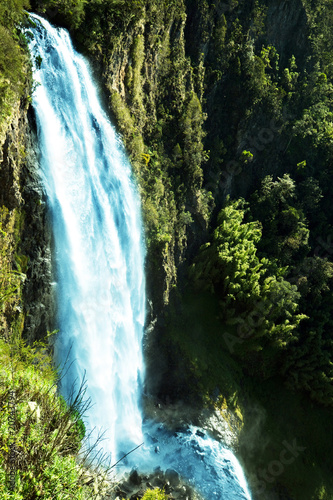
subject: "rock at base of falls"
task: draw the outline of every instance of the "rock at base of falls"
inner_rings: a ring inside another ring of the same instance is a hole
[[[165,491],[165,492],[172,500],[203,500],[203,498],[191,487],[184,481],[180,477],[178,473],[172,469],[167,469],[165,472],[158,468],[156,471],[150,474],[141,474],[135,469],[128,474],[124,476],[123,480],[114,487],[112,492],[107,493],[111,496],[105,496],[103,500],[109,499],[112,500],[122,500],[126,499],[133,500],[141,499],[147,489],[151,489],[158,488]]]

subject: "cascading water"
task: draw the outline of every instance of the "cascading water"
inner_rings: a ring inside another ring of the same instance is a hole
[[[89,382],[87,394],[94,404],[86,417],[98,430],[107,428],[108,450],[117,458],[122,449],[129,449],[142,442],[141,417],[138,403],[140,395],[140,382],[143,372],[141,344],[145,312],[144,255],[139,201],[133,184],[130,167],[120,142],[98,102],[97,93],[83,57],[74,52],[68,33],[51,27],[46,21],[35,17],[37,22],[31,46],[32,53],[42,58],[40,69],[35,70],[34,77],[39,84],[34,92],[33,101],[36,113],[42,175],[52,215],[57,268],[59,320],[60,333],[56,347],[57,360],[64,360],[70,350],[67,366],[71,366],[63,380],[62,390],[67,396],[74,380],[82,378],[84,371]]]
[[[42,181],[46,191],[53,223],[57,284],[59,334],[56,346],[56,356],[59,361],[68,360],[61,388],[64,395],[68,396],[74,381],[79,380],[86,374],[88,396],[93,404],[86,416],[87,429],[106,432],[102,449],[110,454],[113,462],[138,445],[145,444],[132,455],[128,466],[138,465],[143,470],[172,467],[177,470],[209,499],[250,499],[242,470],[233,454],[211,438],[192,427],[181,433],[172,434],[160,425],[149,421],[144,423],[140,405],[144,367],[141,345],[145,318],[145,286],[144,267],[145,251],[139,198],[128,161],[121,142],[102,109],[86,61],[74,50],[68,34],[65,30],[55,28],[39,16],[31,15],[35,25],[32,29],[33,37],[30,43],[31,54],[35,60],[34,77],[37,84],[33,97],[37,125]],[[158,454],[155,443],[159,443]]]

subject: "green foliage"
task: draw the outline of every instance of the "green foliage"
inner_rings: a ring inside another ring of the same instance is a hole
[[[333,340],[331,332],[332,325],[331,312],[333,303],[331,295],[331,291],[333,284],[333,264],[325,258],[316,257],[308,257],[301,261],[295,269],[293,278],[301,294],[301,307],[307,311],[308,318],[300,330],[298,342],[294,344],[284,360],[283,371],[287,376],[289,385],[294,388],[308,391],[313,399],[322,404],[329,406],[333,406],[333,369],[332,352]]]
[[[310,40],[315,54],[318,59],[325,69],[329,67],[332,72],[332,61],[333,47],[332,26],[333,22],[332,7],[332,0],[317,0],[314,2],[310,0],[303,0],[303,5],[304,3],[307,12],[310,31]]]
[[[263,236],[262,241],[259,247],[264,254],[278,258],[282,265],[290,263],[291,258],[302,251],[305,255],[308,250],[308,245],[309,231],[307,227],[307,222],[301,209],[295,205],[295,183],[287,173],[283,177],[273,181],[273,176],[268,176],[264,178],[260,191],[254,194],[252,200],[252,206],[251,210],[254,218],[261,221],[263,228]]]
[[[297,84],[300,73],[296,71],[297,69],[296,60],[294,56],[292,56],[289,62],[289,68],[287,67],[284,69],[282,83],[287,92],[295,92],[297,89]]]
[[[260,226],[256,223],[242,224],[244,217],[241,200],[226,206],[219,214],[218,226],[213,235],[213,241],[201,247],[200,256],[197,263],[191,268],[191,273],[198,288],[215,293],[229,302],[235,300],[238,295],[240,300],[244,300],[253,295],[258,295],[258,282],[262,272],[262,265],[257,261],[256,252],[256,243],[260,240],[261,234]]]
[[[87,0],[32,0],[31,2],[33,10],[43,13],[47,13],[51,14],[53,18],[57,21],[57,19],[61,19],[61,23],[67,27],[73,29],[78,28],[81,24],[84,18],[85,12],[85,5],[87,4]]]
[[[35,342],[31,347],[19,337],[12,337],[9,342],[0,341],[0,414],[0,475],[3,479],[0,486],[1,498],[21,500],[32,500],[38,497],[59,500],[81,500],[94,497],[94,493],[84,486],[84,475],[85,469],[77,457],[85,434],[85,428],[82,417],[89,404],[84,398],[85,390],[84,383],[68,404],[59,396],[57,390],[58,375],[52,367],[52,361],[46,345],[42,342]],[[16,454],[15,471],[15,488],[11,482],[11,471],[13,467],[11,455],[14,449]],[[101,474],[105,475],[105,471],[99,470]],[[14,412],[16,418],[11,418]]]
[[[28,9],[30,6],[29,0],[2,0],[0,6],[0,24],[10,30],[12,30],[24,20],[25,16],[24,9]]]
[[[185,185],[188,186],[189,182],[200,188],[202,184],[202,165],[205,160],[203,145],[202,141],[204,136],[203,127],[203,115],[200,101],[195,93],[193,93],[187,105],[180,125],[184,135],[184,152],[183,156],[185,169],[184,176]]]
[[[68,419],[58,403],[54,384],[55,376],[50,367],[50,358],[46,356],[40,359],[36,351],[40,346],[31,349],[23,343],[14,342],[11,346],[0,341],[1,369],[1,384],[0,395],[2,412],[0,433],[1,469],[9,475],[10,467],[10,450],[14,448],[18,451],[20,458],[17,464],[15,487],[16,498],[29,499],[56,493],[55,498],[70,498],[71,494],[76,498],[81,498],[77,493],[77,477],[74,457],[61,459],[62,450],[72,447],[72,442],[68,440],[68,432],[60,438],[58,430],[68,423]],[[8,477],[1,483],[1,497],[6,498],[10,491],[10,486]],[[31,401],[36,403],[40,412],[40,421],[36,408],[32,411],[27,403]],[[9,418],[12,406],[15,406],[15,419],[12,423]],[[14,394],[12,404],[9,399],[10,394]],[[13,427],[14,436],[12,437],[9,426]],[[61,482],[61,490],[56,485]]]
[[[21,300],[23,284],[26,277],[23,271],[20,267],[14,265],[14,256],[19,240],[19,234],[20,215],[17,210],[10,212],[3,206],[0,210],[0,328],[1,332],[8,336],[8,331],[12,328],[19,331],[23,328],[24,317],[21,311]],[[22,255],[20,259],[24,261],[25,257]]]
[[[161,490],[158,488],[156,488],[152,490],[147,490],[142,498],[142,500],[168,500],[169,497]]]
[[[9,260],[10,254],[10,240],[6,232],[2,228],[2,222],[0,219],[0,288],[0,311],[9,299],[14,296],[20,285],[20,281],[21,275],[17,273],[11,268]]]
[[[244,223],[245,210],[243,200],[229,203],[220,213],[212,241],[202,246],[199,254],[189,272],[195,287],[199,290],[209,291],[218,296],[220,307],[220,318],[227,325],[238,325],[238,333],[241,339],[238,355],[245,359],[245,366],[251,371],[265,377],[275,374],[282,352],[295,340],[294,331],[306,316],[297,313],[300,294],[295,286],[284,279],[285,270],[277,267],[273,275],[269,259],[258,259],[257,248],[261,238],[261,226],[256,222]],[[255,328],[252,320],[256,316]],[[260,369],[256,365],[260,359]]]
[[[253,156],[255,156],[249,151],[245,150],[243,151],[242,151],[240,159],[243,164],[247,164],[253,160]]]
[[[2,0],[0,7],[0,131],[3,120],[11,113],[13,105],[18,101],[22,94],[26,80],[26,57],[19,43],[20,39],[16,28],[25,18],[24,8],[29,8],[29,2],[24,0]]]
[[[60,22],[76,32],[76,37],[84,47],[90,50],[101,49],[101,46],[108,53],[110,46],[110,42],[114,41],[117,35],[121,34],[125,30],[131,22],[137,20],[143,12],[144,0],[40,0],[36,0],[37,10],[44,10],[50,8],[55,8],[58,13],[58,17]]]
[[[135,113],[135,108],[139,108],[138,110],[140,113],[140,107],[143,107],[142,100],[142,82],[141,73],[145,55],[144,52],[144,39],[143,35],[139,35],[134,41],[132,51],[132,58],[133,62],[132,67],[132,81],[128,83],[131,90],[131,96],[133,103],[134,111]]]
[[[274,181],[271,175],[264,179],[260,190],[253,195],[251,205],[252,215],[263,223],[263,239],[258,248],[266,256],[274,256],[280,265],[289,264],[288,280],[298,287],[300,310],[306,311],[308,317],[299,327],[293,343],[288,348],[281,365],[281,372],[286,378],[290,387],[299,390],[306,390],[314,400],[326,405],[332,405],[333,388],[332,383],[333,379],[331,349],[332,344],[330,311],[332,306],[330,295],[333,274],[333,264],[320,256],[309,256],[309,234],[308,223],[304,215],[304,211],[312,220],[317,211],[323,196],[318,182],[310,177],[296,185],[288,174]],[[306,162],[302,162],[304,166],[300,176],[304,177],[303,171],[306,167]]]

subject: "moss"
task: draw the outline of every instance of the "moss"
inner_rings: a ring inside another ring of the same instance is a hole
[[[0,131],[4,124],[5,119],[10,115],[15,104],[22,97],[25,86],[26,78],[25,72],[26,70],[26,57],[22,49],[14,38],[11,32],[5,27],[0,25]]]
[[[143,67],[144,60],[145,56],[144,39],[143,35],[138,35],[135,39],[133,43],[132,54],[133,67],[131,84],[129,88],[134,108],[138,113],[143,112],[142,91],[142,78],[141,74]]]
[[[144,145],[142,137],[135,124],[135,121],[126,104],[119,94],[114,90],[111,95],[111,101],[112,109],[114,113],[120,130],[125,140],[129,145],[129,151],[131,158],[134,162],[134,166],[138,167],[139,162],[141,162],[144,151]]]
[[[14,258],[18,248],[23,221],[23,217],[22,213],[19,209],[15,209],[11,212],[3,206],[0,210],[0,281],[1,286],[0,299],[0,323],[2,332],[7,338],[13,331],[21,333],[24,325],[24,316],[22,304],[22,293],[25,276],[21,269],[17,269]]]

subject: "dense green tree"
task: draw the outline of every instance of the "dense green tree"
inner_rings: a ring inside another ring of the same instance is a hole
[[[333,284],[333,264],[325,258],[316,256],[304,258],[294,269],[291,281],[296,284],[301,295],[300,307],[307,312],[308,318],[303,322],[298,332],[298,339],[291,347],[283,361],[282,372],[287,376],[289,385],[294,388],[308,391],[313,399],[327,405],[333,405],[333,360],[332,356],[333,338],[333,322],[331,313],[333,306],[333,300],[331,292]]]
[[[303,253],[305,256],[309,249],[308,245],[309,231],[307,225],[307,221],[301,209],[297,205],[295,183],[287,173],[282,178],[278,178],[275,182],[272,176],[266,176],[262,182],[261,189],[253,195],[251,205],[251,212],[254,218],[261,221],[263,228],[263,237],[259,246],[260,251],[267,256],[278,258],[282,265],[290,264],[292,258],[298,253]]]
[[[244,360],[245,366],[251,372],[267,377],[276,373],[282,352],[296,339],[295,330],[306,316],[298,313],[298,306],[300,295],[296,287],[284,279],[286,269],[275,267],[275,275],[271,271],[272,267],[268,259],[258,257],[257,248],[261,238],[261,225],[257,222],[244,222],[245,208],[243,199],[228,203],[219,215],[216,228],[213,233],[212,240],[201,247],[200,252],[190,270],[190,276],[196,289],[210,292],[218,297],[220,306],[220,319],[226,325],[232,328],[241,341],[237,347],[238,355]]]

